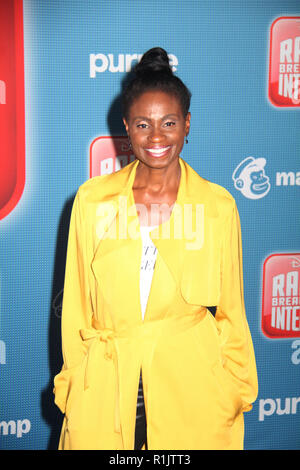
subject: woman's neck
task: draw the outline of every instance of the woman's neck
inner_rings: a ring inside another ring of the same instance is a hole
[[[181,168],[178,160],[178,166],[164,168],[160,169],[153,169],[148,167],[144,168],[145,165],[138,165],[135,180],[133,187],[133,194],[139,218],[141,225],[157,225],[166,221],[170,218],[174,203],[176,202],[180,182]]]
[[[177,192],[179,186],[180,180],[181,170],[180,165],[178,159],[171,164],[166,167],[162,168],[153,168],[140,162],[137,167],[135,179],[133,189],[140,190],[142,189],[148,193],[157,194],[164,194]]]

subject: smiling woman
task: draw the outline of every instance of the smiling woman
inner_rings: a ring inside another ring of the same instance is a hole
[[[190,124],[190,112],[184,117],[180,104],[177,97],[160,91],[150,91],[145,93],[134,101],[130,109],[128,121],[124,118],[124,122],[126,130],[130,139],[135,156],[149,166],[159,165],[159,168],[167,168],[170,163],[178,158],[183,146],[184,138],[188,135]]]
[[[165,221],[164,213],[169,218],[170,212],[163,211],[161,207],[172,207],[176,200],[180,178],[179,156],[190,128],[190,116],[189,107],[191,94],[181,80],[173,74],[167,53],[158,47],[147,52],[135,69],[136,79],[131,82],[125,91],[123,97],[123,121],[135,156],[140,162],[136,175],[133,187],[133,193],[136,204],[141,204],[147,208],[147,221],[144,217],[145,211],[139,214],[141,225],[148,225],[149,220],[158,220],[160,224]]]
[[[157,210],[163,217],[164,212],[160,207],[172,206],[176,200],[180,178],[179,156],[190,127],[190,112],[184,117],[178,97],[159,91],[148,91],[136,99],[129,110],[128,122],[124,117],[124,122],[132,147],[134,154],[140,163],[133,187],[133,193],[136,204],[141,204],[147,208],[147,220],[140,217],[140,224],[148,225],[147,221],[155,220]],[[160,218],[159,223],[164,222],[166,219]]]
[[[166,51],[155,48],[145,53],[135,70],[135,76],[123,93],[123,120],[136,160],[115,173],[93,178],[83,184],[77,192],[71,218],[62,312],[63,370],[55,377],[55,401],[65,415],[59,449],[188,449],[243,449],[243,413],[250,410],[257,395],[257,378],[254,352],[244,308],[242,270],[242,256],[239,218],[234,199],[224,188],[203,179],[179,156],[190,129],[190,93],[180,79],[173,74]],[[196,235],[197,243],[192,243],[191,235]]]

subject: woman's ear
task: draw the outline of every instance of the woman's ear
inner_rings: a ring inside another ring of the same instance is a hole
[[[186,137],[189,133],[190,127],[191,114],[192,113],[188,112],[185,119],[186,133]]]
[[[127,133],[128,135],[128,124],[125,118],[123,118],[123,122]]]

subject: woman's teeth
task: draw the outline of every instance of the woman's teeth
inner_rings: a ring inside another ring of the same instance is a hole
[[[162,148],[155,148],[145,149],[154,156],[158,157],[162,155],[167,151],[169,150],[170,146]]]

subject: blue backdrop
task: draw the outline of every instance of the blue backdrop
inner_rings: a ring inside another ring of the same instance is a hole
[[[4,449],[56,449],[62,416],[54,404],[52,394],[53,378],[61,367],[60,317],[68,227],[73,197],[79,185],[91,177],[92,144],[99,137],[124,135],[118,100],[121,84],[132,59],[152,47],[161,46],[167,50],[179,75],[192,92],[192,122],[188,145],[184,147],[182,157],[202,176],[227,188],[236,199],[241,218],[244,254],[244,277],[246,310],[255,348],[259,380],[259,395],[251,412],[246,415],[245,449],[300,449],[300,367],[299,282],[300,250],[299,202],[300,108],[295,94],[290,106],[275,106],[268,97],[271,26],[280,17],[300,17],[300,9],[298,0],[233,1],[215,0],[158,1],[153,0],[23,0],[24,24],[26,149],[26,183],[22,197],[13,211],[0,221],[0,354],[1,384],[0,446]],[[289,73],[300,73],[296,37],[300,36],[299,22],[295,19],[285,38],[292,41],[292,53],[286,49],[285,61],[293,66]],[[292,92],[286,84],[286,94]]]

